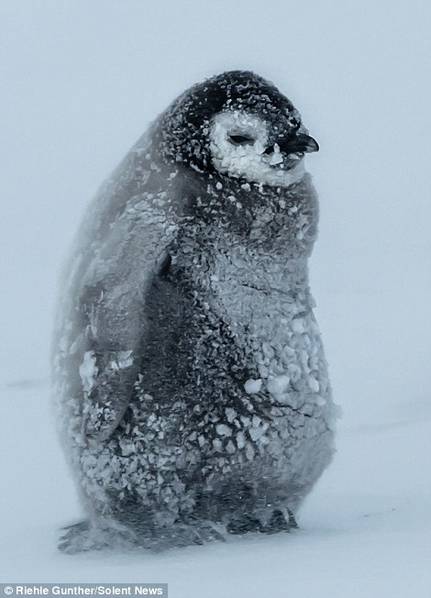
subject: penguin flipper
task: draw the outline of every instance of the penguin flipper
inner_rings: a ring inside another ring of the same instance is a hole
[[[141,365],[141,351],[148,329],[145,314],[145,298],[155,274],[168,259],[168,246],[172,238],[157,226],[130,226],[127,219],[117,223],[112,229],[110,237],[106,240],[98,257],[90,266],[80,284],[78,309],[81,319],[80,328],[82,332],[80,374],[83,398],[82,421],[82,431],[85,438],[104,441],[108,439],[122,420],[129,404]],[[118,238],[125,238],[122,244]]]
[[[83,399],[82,416],[82,431],[85,438],[89,439],[104,440],[108,439],[121,421],[128,406],[138,374],[139,362],[137,357],[142,329],[141,310],[138,293],[123,281],[117,284],[111,279],[99,281],[99,283],[85,286],[81,293],[80,302],[80,309],[85,337],[82,343],[82,359],[79,368]]]

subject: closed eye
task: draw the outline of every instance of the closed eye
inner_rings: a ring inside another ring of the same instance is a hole
[[[249,136],[243,135],[231,135],[233,134],[229,135],[229,140],[232,144],[237,145],[249,145],[254,144],[255,140],[255,139]]]

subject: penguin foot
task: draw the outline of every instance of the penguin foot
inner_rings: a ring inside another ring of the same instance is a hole
[[[269,520],[266,524],[262,524],[261,533],[272,534],[284,531],[289,531],[298,528],[298,525],[293,514],[290,509],[284,508],[286,509],[275,509],[272,514]]]
[[[154,529],[152,533],[138,535],[126,528],[117,526],[114,522],[112,526],[92,525],[90,521],[82,521],[62,528],[65,532],[60,538],[58,544],[59,550],[67,554],[75,554],[95,550],[99,551],[111,549],[130,550],[142,549],[154,552],[161,552],[168,549],[196,545],[200,545],[213,541],[226,541],[219,526],[210,522],[177,523],[170,527]]]
[[[261,518],[248,515],[242,515],[232,520],[227,524],[226,529],[228,533],[239,535],[251,532],[256,532],[270,534],[278,533],[284,531],[289,531],[298,527],[297,523],[293,514],[288,508],[283,509],[279,508],[272,511],[269,517]]]
[[[150,550],[154,552],[160,552],[168,549],[196,545],[202,545],[208,542],[215,541],[225,541],[225,538],[216,525],[209,522],[203,522],[197,523],[193,522],[192,524],[175,524],[171,527],[155,530],[151,536],[142,536],[139,540],[139,547]]]
[[[67,554],[75,554],[95,550],[100,550],[119,547],[125,549],[129,549],[136,546],[136,541],[134,537],[125,530],[107,527],[99,527],[93,526],[89,521],[85,520],[74,524],[64,527],[65,532],[60,538],[58,544],[58,549]]]
[[[256,518],[248,515],[243,515],[239,517],[232,520],[226,525],[226,529],[229,534],[239,535],[251,532],[256,532],[261,531],[261,525],[260,520]]]
[[[85,550],[85,543],[84,539],[88,536],[90,525],[89,521],[84,520],[80,522],[63,527],[62,529],[66,532],[60,536],[58,544],[58,549],[63,552],[71,554],[77,553]]]

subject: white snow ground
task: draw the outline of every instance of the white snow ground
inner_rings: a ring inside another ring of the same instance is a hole
[[[172,598],[287,596],[298,598],[398,598],[431,596],[431,403],[430,399],[431,327],[431,260],[429,159],[431,88],[427,77],[430,67],[429,4],[424,0],[298,3],[283,0],[204,3],[194,0],[148,2],[100,0],[43,0],[0,1],[0,39],[2,88],[0,114],[2,120],[0,249],[2,293],[0,297],[0,582],[98,581],[103,582],[168,582]],[[90,195],[148,123],[179,92],[198,79],[229,68],[251,68],[272,79],[296,101],[322,150],[307,161],[321,198],[321,232],[312,261],[312,289],[318,303],[317,316],[322,329],[336,399],[345,412],[338,433],[338,454],[302,509],[299,531],[286,535],[247,538],[153,556],[145,554],[89,554],[66,557],[55,549],[59,526],[80,517],[79,505],[54,433],[47,388],[47,353],[57,270]]]

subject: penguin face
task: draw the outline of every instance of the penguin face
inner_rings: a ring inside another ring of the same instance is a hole
[[[248,181],[267,184],[274,186],[288,186],[302,178],[304,171],[302,159],[305,151],[316,151],[318,147],[316,142],[303,132],[292,135],[291,139],[279,136],[273,128],[270,121],[264,119],[257,115],[239,110],[230,110],[218,114],[214,117],[210,131],[210,147],[213,166],[221,173],[237,178],[242,178]]]
[[[250,72],[232,71],[215,77],[193,87],[178,98],[163,116],[161,126],[161,152],[167,161],[184,164],[198,172],[211,175],[226,175],[231,178],[277,186],[287,186],[299,180],[303,175],[302,159],[305,152],[317,151],[319,147],[302,124],[300,115],[289,100],[270,83]]]

